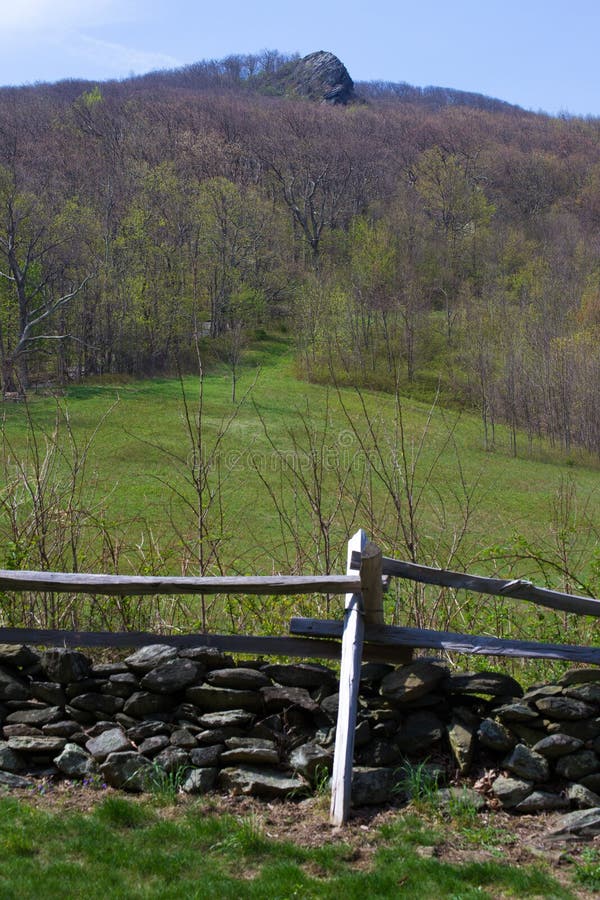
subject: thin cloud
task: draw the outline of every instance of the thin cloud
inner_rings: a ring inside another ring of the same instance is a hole
[[[121,44],[100,40],[84,35],[79,35],[78,43],[70,48],[73,55],[84,57],[89,61],[101,63],[106,69],[111,71],[116,75],[125,75],[131,72],[137,73],[146,72],[153,69],[172,68],[182,65],[180,60],[163,53],[141,50]]]

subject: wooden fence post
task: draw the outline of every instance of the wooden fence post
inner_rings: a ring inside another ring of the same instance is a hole
[[[332,779],[332,789],[330,815],[330,823],[335,826],[341,826],[347,821],[350,805],[353,755],[364,631],[363,603],[361,593],[346,594],[341,660],[339,700]],[[367,544],[367,534],[361,528],[348,542],[347,574],[351,573],[351,559],[353,551],[362,552]]]
[[[373,542],[368,542],[362,550],[360,570],[361,592],[363,600],[366,625],[384,625],[383,602],[382,567],[383,554],[380,548]]]

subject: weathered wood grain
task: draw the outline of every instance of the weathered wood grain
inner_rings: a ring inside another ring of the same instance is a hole
[[[590,664],[600,665],[600,648],[506,639],[421,629],[390,626],[367,626],[365,630],[365,655],[374,644],[385,646],[403,646],[450,651],[474,655],[501,656],[517,658],[536,658],[559,659]],[[299,617],[291,619],[290,632],[297,635],[331,638],[339,637],[341,633],[341,623],[336,620],[320,620]]]
[[[536,586],[525,580],[520,579],[508,580],[454,572],[383,557],[382,566],[384,575],[400,577],[427,584],[468,590],[478,593],[509,597],[526,601],[561,611],[584,615],[600,616],[600,600],[577,595],[568,594]],[[354,553],[352,559],[352,570],[360,569],[361,559],[359,553]]]
[[[25,590],[128,596],[167,594],[202,594],[235,593],[269,595],[304,593],[321,593],[340,594],[360,590],[360,580],[359,575],[293,576],[204,577],[121,576],[116,575],[0,570],[0,590],[20,591]]]

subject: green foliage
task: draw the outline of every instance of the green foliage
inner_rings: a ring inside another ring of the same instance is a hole
[[[121,829],[133,829],[144,828],[152,823],[153,817],[148,808],[132,800],[118,796],[111,796],[106,798],[94,809],[94,816],[102,823],[112,828]]]
[[[161,765],[155,762],[152,766],[148,776],[148,788],[155,800],[163,805],[172,805],[176,804],[189,772],[189,766],[177,766],[174,770],[170,771],[165,770]]]

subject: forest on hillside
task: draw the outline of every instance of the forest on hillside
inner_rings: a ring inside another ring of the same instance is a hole
[[[138,376],[194,370],[199,351],[238,370],[246,342],[273,328],[288,332],[296,341],[299,369],[304,378],[433,396],[438,389],[446,401],[480,411],[485,446],[493,446],[495,423],[509,423],[515,452],[521,429],[533,441],[544,436],[559,446],[600,453],[600,409],[597,400],[600,366],[600,120],[538,115],[495,102],[462,105],[381,85],[364,86],[361,101],[341,108],[276,94],[271,76],[288,62],[276,56],[252,68],[239,57],[217,64],[98,85],[74,82],[0,90],[0,362],[3,394],[19,393],[36,384],[118,373]]]

